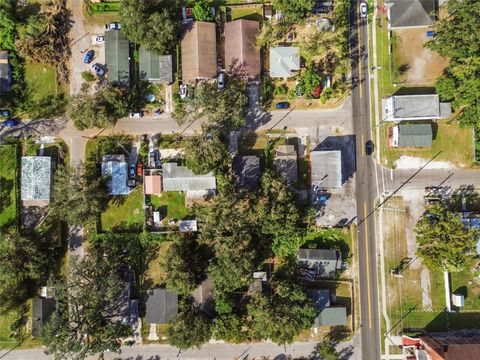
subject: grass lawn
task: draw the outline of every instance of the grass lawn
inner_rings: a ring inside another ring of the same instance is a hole
[[[0,229],[15,225],[17,217],[17,183],[18,179],[17,175],[18,163],[18,149],[17,145],[2,145],[0,148]]]
[[[187,216],[192,214],[191,210],[185,207],[185,195],[179,192],[165,192],[160,196],[151,195],[150,200],[155,212],[156,211],[160,210],[163,219],[166,219],[166,221],[177,219],[182,219]]]
[[[29,91],[31,92],[33,100],[39,100],[44,98],[49,95],[57,95],[59,92],[56,81],[56,75],[55,70],[51,67],[43,64],[37,63],[30,64],[25,64],[25,76]]]
[[[10,337],[11,332],[10,330],[10,326],[15,319],[14,315],[11,313],[10,313],[0,316],[0,348],[6,347],[7,348],[12,347],[15,343],[16,345],[16,341]]]
[[[463,294],[465,297],[465,305],[461,310],[469,310],[480,311],[480,279],[474,277],[473,266],[468,266],[466,270],[456,273],[451,273],[451,288],[453,293],[458,294]]]
[[[303,243],[302,248],[313,248],[311,249],[319,248],[334,249],[339,250],[342,254],[343,260],[348,260],[351,255],[351,247],[350,230],[347,228],[344,229],[332,228],[322,230],[318,231],[310,231],[305,235]]]
[[[144,221],[143,198],[143,191],[141,186],[138,186],[133,192],[125,196],[115,196],[110,200],[106,210],[101,216],[102,230],[110,230],[118,227],[124,229],[141,229]]]
[[[261,22],[263,21],[263,11],[262,6],[254,6],[250,7],[232,8],[232,22],[233,20],[242,19],[253,20]]]
[[[161,149],[181,149],[185,147],[184,145],[184,141],[182,140],[178,140],[176,135],[165,134],[161,134],[158,139],[157,144],[157,146]]]

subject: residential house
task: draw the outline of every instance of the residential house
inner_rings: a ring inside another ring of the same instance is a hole
[[[110,178],[108,182],[109,192],[110,195],[127,195],[132,191],[127,185],[128,178],[127,171],[127,162],[124,155],[107,155],[103,157],[101,168],[102,176],[107,176]]]
[[[230,131],[229,136],[229,151],[232,156],[233,156],[237,155],[239,147],[239,140],[240,132],[238,131]]]
[[[310,153],[311,173],[311,183],[312,187],[316,187],[330,189],[341,188],[343,183],[342,170],[342,158],[340,150],[315,150]]]
[[[196,232],[198,229],[197,224],[197,220],[182,220],[178,222],[179,231],[182,232]]]
[[[432,128],[432,124],[406,124],[400,123],[392,128],[392,146],[401,148],[404,147],[431,147],[433,135]]]
[[[41,297],[37,297],[32,300],[32,337],[39,337],[40,333],[42,327],[49,319],[51,315],[54,311],[56,302],[54,298]]]
[[[332,306],[330,296],[330,291],[327,289],[320,289],[316,290],[309,290],[308,293],[309,297],[314,301],[315,305],[315,309],[318,315],[315,319],[314,328],[321,326],[338,326],[340,325],[345,326],[347,323],[347,311],[346,307],[338,306]]]
[[[389,22],[389,28],[392,29],[419,28],[432,26],[434,22],[435,18],[436,4],[437,0],[388,0],[384,3],[387,9]]]
[[[259,22],[251,20],[241,19],[226,23],[224,32],[225,36],[225,66],[227,70],[235,72],[237,70],[251,80],[259,80],[260,74],[260,50],[255,47],[256,37],[259,32]]]
[[[180,166],[176,163],[163,163],[163,191],[180,191],[191,192],[200,191],[206,193],[216,189],[216,180],[214,174],[210,173],[203,175],[196,175],[191,170],[184,166]]]
[[[7,93],[11,91],[11,71],[8,59],[8,51],[0,51],[0,93]]]
[[[146,319],[147,323],[152,324],[167,324],[170,320],[170,319],[178,314],[178,295],[163,288],[156,288],[150,291],[146,303]]]
[[[342,267],[342,256],[340,252],[336,250],[326,249],[299,249],[297,255],[299,267],[312,270],[320,277],[331,278],[335,276],[337,270],[340,270]]]
[[[130,68],[129,45],[128,41],[121,30],[109,30],[105,32],[105,63],[107,71],[107,76],[108,82],[118,86],[126,87],[130,85]]]
[[[260,175],[260,160],[258,156],[236,156],[233,161],[233,173],[235,180],[236,187],[247,190],[254,190],[258,188]]]
[[[471,360],[479,358],[480,350],[480,336],[477,334],[465,335],[426,333],[417,337],[402,336],[403,353],[406,359],[411,360]]]
[[[382,117],[383,121],[388,121],[421,120],[427,120],[446,119],[451,116],[451,104],[440,102],[439,96],[436,94],[422,94],[420,95],[394,95],[386,99],[382,99]]]
[[[296,71],[300,70],[300,61],[299,48],[293,47],[282,46],[280,47],[270,47],[270,77],[275,78],[288,78],[294,75]]]
[[[216,37],[216,27],[215,23],[197,21],[189,24],[187,29],[181,41],[182,80],[186,83],[195,83],[196,80],[214,78],[217,73]]]
[[[141,47],[139,51],[139,75],[141,80],[146,80],[155,83],[160,83],[169,84],[173,82],[173,64],[172,55],[160,55]]]
[[[27,156],[21,158],[21,200],[28,203],[26,205],[45,205],[49,203],[51,196],[52,174],[52,168],[51,157],[47,156]]]
[[[274,161],[274,164],[277,172],[285,181],[289,185],[297,181],[298,176],[297,171],[297,153],[294,145],[280,145],[276,150]]]

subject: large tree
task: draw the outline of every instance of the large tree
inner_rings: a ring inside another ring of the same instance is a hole
[[[168,54],[172,52],[177,42],[181,27],[181,22],[179,16],[178,8],[175,1],[165,0],[122,0],[120,11],[120,20],[122,24],[122,30],[130,41],[134,42],[149,50],[155,51],[160,54]]]
[[[449,16],[436,23],[435,30],[435,37],[430,41],[425,46],[437,52],[442,56],[450,59],[449,64],[445,70],[444,75],[438,79],[436,86],[437,92],[444,101],[452,101],[452,107],[461,111],[459,121],[464,124],[478,126],[480,122],[480,103],[478,94],[480,93],[480,42],[476,36],[480,31],[480,3],[476,0],[466,0],[462,1],[450,0],[447,5]]]
[[[428,267],[446,270],[452,272],[463,270],[474,252],[476,244],[476,231],[473,229],[469,229],[464,226],[459,215],[447,209],[442,205],[436,205],[427,209],[424,214],[418,222],[415,229],[417,236],[417,242],[418,246],[417,253]]]
[[[273,3],[276,9],[283,14],[286,21],[290,23],[294,23],[303,22],[308,16],[312,14],[312,10],[315,4],[315,0],[274,0]]]
[[[182,309],[178,315],[171,319],[167,332],[170,344],[177,347],[181,350],[183,350],[194,347],[198,348],[203,344],[210,340],[212,328],[212,321],[200,310],[191,304],[181,304]]]

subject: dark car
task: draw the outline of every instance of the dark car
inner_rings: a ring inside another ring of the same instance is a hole
[[[128,175],[130,179],[135,179],[136,177],[136,165],[135,163],[131,163],[130,162],[129,167]]]
[[[290,107],[290,103],[286,102],[280,102],[278,103],[277,103],[275,107],[277,108],[275,109],[288,109]]]
[[[84,63],[89,64],[90,64],[93,59],[95,52],[94,54],[94,50],[91,50],[87,52],[84,57]]]
[[[1,123],[2,126],[8,127],[12,127],[18,125],[19,122],[16,120],[6,120]]]
[[[368,140],[365,144],[365,151],[366,155],[371,155],[374,151],[374,145],[372,141],[373,140]]]

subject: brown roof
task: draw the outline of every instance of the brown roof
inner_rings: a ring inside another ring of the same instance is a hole
[[[422,336],[421,339],[427,351],[433,360],[457,360],[478,359],[480,352],[480,337],[476,336],[469,337],[463,336],[446,336],[438,337]]]
[[[146,195],[161,195],[162,191],[162,180],[160,175],[146,175],[144,178],[144,191]]]
[[[231,69],[241,65],[241,72],[243,72],[250,78],[258,78],[260,74],[260,51],[255,46],[256,37],[259,31],[259,24],[257,21],[242,19],[225,23],[225,53],[226,69],[233,70]]]
[[[182,81],[189,83],[195,82],[197,78],[212,78],[216,76],[216,29],[214,23],[196,21],[192,23],[184,35],[181,42],[182,76]]]

